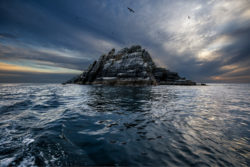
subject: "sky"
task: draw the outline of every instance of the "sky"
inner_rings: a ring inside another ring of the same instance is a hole
[[[178,73],[183,77],[199,82],[215,82],[250,83],[250,0],[69,0],[0,0],[0,82],[63,82],[81,73],[88,65],[113,48],[117,50],[137,44],[148,50],[156,64]],[[129,12],[128,7],[133,9],[136,13]]]

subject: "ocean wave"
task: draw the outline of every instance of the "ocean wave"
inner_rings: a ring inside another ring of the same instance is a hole
[[[77,166],[110,165],[133,166],[249,166],[250,162],[249,156],[250,132],[250,86],[246,84],[213,84],[205,87],[167,86],[145,87],[124,87],[67,85],[47,84],[34,85],[30,84],[0,84],[0,91],[0,166]]]

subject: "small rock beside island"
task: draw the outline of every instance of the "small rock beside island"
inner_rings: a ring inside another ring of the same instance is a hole
[[[87,70],[80,75],[66,82],[65,84],[81,84],[85,85],[92,84],[115,85],[196,85],[196,82],[191,81],[181,77],[176,72],[172,72],[164,68],[157,67],[153,61],[149,53],[138,45],[136,45],[129,48],[124,48],[116,53],[114,48],[106,55],[102,55],[99,60],[95,61],[89,66]]]

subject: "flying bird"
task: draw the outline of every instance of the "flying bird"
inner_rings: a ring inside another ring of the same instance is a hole
[[[130,12],[134,13],[136,12],[132,9],[128,7],[127,7]]]

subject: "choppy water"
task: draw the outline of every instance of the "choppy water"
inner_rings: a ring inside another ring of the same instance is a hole
[[[48,84],[0,84],[0,166],[56,166],[101,165],[180,166],[250,166],[250,84],[212,84],[208,86],[167,86],[145,87],[123,87],[91,86]]]

